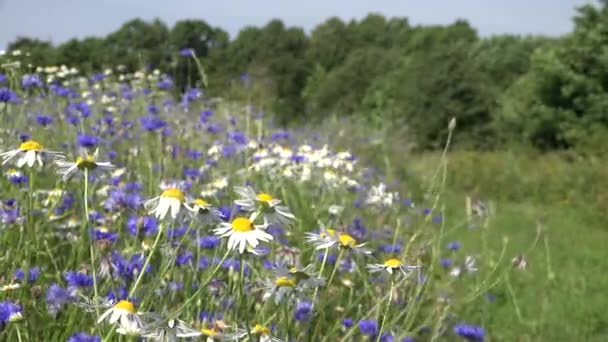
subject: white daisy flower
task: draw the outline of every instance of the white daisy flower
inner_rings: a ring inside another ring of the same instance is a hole
[[[305,233],[305,237],[306,241],[314,245],[317,250],[326,249],[332,247],[336,247],[367,255],[372,254],[371,250],[364,248],[365,243],[358,243],[356,239],[346,232],[339,232],[333,229],[328,229],[322,228],[320,233]]]
[[[260,342],[282,342],[283,340],[270,336],[270,329],[266,326],[257,324],[252,328],[250,329],[250,333],[245,330],[240,333],[241,334],[234,337],[238,340],[242,339],[246,337],[250,334],[258,337]]]
[[[231,223],[223,222],[221,223],[219,228],[215,229],[214,233],[222,237],[229,237],[228,244],[228,249],[233,250],[238,249],[242,255],[248,246],[255,248],[259,245],[259,241],[263,241],[267,242],[273,240],[273,236],[265,231],[268,225],[266,222],[261,225],[254,224],[255,218],[255,214],[252,214],[249,218],[243,217],[235,217]]]
[[[118,328],[116,330],[119,334],[128,335],[140,335],[144,327],[144,323],[137,313],[134,304],[126,300],[122,300],[102,314],[97,321],[98,324],[107,319],[108,323],[113,324],[118,324]]]
[[[187,324],[183,321],[178,319],[164,320],[159,319],[158,321],[148,326],[141,336],[151,340],[151,341],[166,342],[175,342],[179,338],[189,338],[201,336],[202,332],[195,329]]]
[[[402,261],[396,258],[389,258],[384,263],[380,264],[371,264],[367,265],[367,267],[371,273],[382,272],[380,271],[385,271],[392,275],[396,272],[400,272],[404,275],[406,275],[412,271],[421,267],[419,266],[412,266],[404,264]]]
[[[87,169],[89,173],[94,172],[101,171],[103,172],[112,170],[115,166],[109,162],[97,162],[98,152],[98,148],[93,155],[89,155],[85,152],[83,156],[78,157],[75,162],[71,162],[64,160],[60,160],[54,161],[58,168],[58,172],[62,177],[64,181],[65,181],[78,171]]]
[[[193,218],[196,218],[204,223],[212,223],[220,221],[217,210],[210,204],[206,200],[199,198],[197,198],[185,204],[185,207],[192,212]]]
[[[16,157],[19,157],[16,164],[20,169],[24,164],[31,168],[37,162],[39,166],[43,166],[43,157],[47,155],[54,157],[62,157],[62,153],[44,149],[43,145],[33,140],[29,140],[20,144],[20,146],[16,149],[0,153],[0,158],[3,158],[2,165],[4,165]]]
[[[269,223],[286,224],[291,220],[296,219],[290,211],[288,207],[280,205],[282,202],[271,195],[267,193],[261,193],[257,194],[251,187],[235,187],[234,191],[241,197],[233,202],[243,209],[241,210],[252,211],[256,210],[257,203],[261,205],[263,209],[263,214],[265,218]]]
[[[305,268],[301,269],[294,267],[288,269],[283,267],[279,268],[275,271],[275,275],[274,279],[268,279],[265,283],[265,292],[263,296],[264,301],[274,296],[276,304],[280,303],[285,297],[304,298],[306,290],[313,290],[324,285],[325,284],[325,280],[312,274],[312,265],[310,265]]]
[[[168,188],[162,192],[160,196],[155,197],[145,202],[143,207],[150,209],[149,214],[153,214],[157,218],[161,220],[165,218],[170,213],[172,219],[176,220],[183,206],[185,207],[186,196],[183,191],[177,188]]]

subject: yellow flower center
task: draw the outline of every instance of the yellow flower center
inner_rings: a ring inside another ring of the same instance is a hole
[[[262,335],[268,335],[270,331],[268,327],[258,324],[256,324],[253,329],[252,333]]]
[[[392,259],[389,259],[384,262],[384,266],[392,268],[396,268],[402,265],[401,261],[395,258],[390,258]]]
[[[93,156],[87,156],[86,158],[78,157],[76,161],[77,167],[81,169],[95,169],[97,166],[93,158]]]
[[[322,232],[320,233],[320,237],[324,238],[329,237],[334,237],[335,235],[335,230],[333,229],[326,229],[327,234],[324,232]]]
[[[211,337],[217,336],[218,334],[218,332],[213,329],[202,328],[201,331],[204,335]]]
[[[248,218],[240,217],[236,217],[232,222],[232,228],[234,231],[241,232],[249,232],[254,230],[253,224]]]
[[[119,309],[124,310],[130,313],[135,313],[135,308],[134,304],[126,300],[120,300],[114,307],[115,309]]]
[[[182,202],[185,200],[185,196],[183,192],[180,190],[176,188],[170,188],[162,192],[161,197],[164,197],[176,199]]]
[[[29,150],[37,151],[41,151],[43,147],[41,144],[33,140],[29,140],[20,144],[19,149],[23,151],[31,151]]]
[[[339,235],[338,239],[341,246],[344,247],[351,248],[355,246],[356,245],[356,241],[353,237],[348,234],[344,233],[343,233]]]
[[[205,207],[209,205],[210,204],[206,201],[202,199],[198,198],[193,201],[194,204],[201,207]]]
[[[278,277],[275,281],[275,285],[279,287],[293,287],[296,285],[296,281],[295,279],[282,276],[280,277]]]
[[[261,193],[257,195],[257,199],[262,202],[268,203],[273,200],[273,198],[270,194],[266,193]]]

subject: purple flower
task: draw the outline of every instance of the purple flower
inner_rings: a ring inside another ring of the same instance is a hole
[[[113,242],[115,242],[118,236],[118,233],[114,232],[110,232],[105,230],[99,229],[93,229],[91,233],[91,237],[96,241],[103,240]]]
[[[20,317],[21,315],[21,306],[9,301],[3,301],[5,302],[0,302],[0,322],[4,323],[8,323],[9,322],[16,317]]]
[[[216,236],[203,236],[198,239],[198,244],[200,248],[207,249],[212,249],[220,245],[221,240]]]
[[[10,103],[18,102],[19,99],[16,93],[5,87],[1,87],[3,88],[0,88],[0,103],[5,103],[12,102]]]
[[[158,117],[153,115],[147,115],[149,116],[144,116],[140,118],[140,123],[142,128],[146,131],[152,132],[153,131],[158,130],[167,126],[167,122],[162,120]]]
[[[193,56],[195,52],[194,51],[193,49],[189,48],[183,48],[185,49],[181,49],[179,53],[180,53],[180,56],[189,57],[189,56]]]
[[[99,138],[97,136],[82,134],[78,134],[77,138],[77,142],[79,146],[88,148],[92,148],[97,146],[99,142]]]
[[[349,318],[344,318],[342,321],[342,325],[347,328],[353,327],[354,323],[353,319]]]
[[[471,325],[465,324],[456,324],[453,329],[454,333],[470,341],[483,342],[485,333],[483,328],[478,326]]]
[[[376,320],[361,320],[358,325],[360,330],[363,335],[374,336],[378,335],[378,324]]]
[[[46,127],[51,124],[52,124],[53,120],[53,117],[47,115],[41,114],[37,114],[36,117],[36,122],[40,125],[44,127]]]
[[[93,285],[93,278],[90,276],[82,272],[74,271],[68,271],[64,276],[64,278],[67,282],[69,287],[88,287]]]
[[[176,257],[175,262],[176,265],[179,266],[190,264],[192,263],[193,259],[193,255],[191,252],[187,251],[187,252],[181,254]]]
[[[47,290],[46,295],[47,309],[50,314],[53,315],[57,314],[63,307],[66,304],[74,300],[75,296],[68,291],[57,284],[51,284]]]
[[[70,338],[66,341],[69,342],[101,342],[101,338],[99,336],[93,335],[89,335],[86,333],[82,332],[78,332],[70,336]]]
[[[310,316],[312,312],[312,307],[313,307],[312,303],[307,301],[303,301],[298,303],[295,309],[294,315],[294,319],[298,321],[302,321],[307,320]]]
[[[36,281],[40,275],[41,272],[39,267],[33,267],[28,270],[28,282],[32,283]]]
[[[24,76],[23,74],[21,81],[22,87],[26,89],[34,87],[35,88],[40,88],[44,85],[43,84],[40,78],[37,74],[25,74]]]
[[[448,244],[447,249],[450,250],[455,251],[460,249],[461,247],[461,243],[458,241],[453,241]]]

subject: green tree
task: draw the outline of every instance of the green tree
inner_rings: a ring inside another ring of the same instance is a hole
[[[544,148],[564,148],[576,146],[599,132],[605,135],[608,123],[608,2],[604,1],[600,6],[586,6],[579,8],[574,31],[556,44],[538,49],[534,52],[529,73],[524,76],[510,88],[504,100],[504,109],[501,116],[501,125],[510,129],[513,134],[519,134],[537,146]]]

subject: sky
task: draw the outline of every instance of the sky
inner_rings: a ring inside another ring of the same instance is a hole
[[[380,13],[390,17],[407,17],[411,24],[448,24],[460,19],[466,19],[483,36],[506,33],[515,34],[538,34],[556,36],[572,31],[572,20],[576,7],[595,2],[591,0],[340,0],[309,0],[305,1],[285,0],[226,0],[222,1],[192,0],[0,0],[0,49],[4,49],[9,42],[20,36],[26,36],[49,40],[57,44],[72,38],[82,38],[88,36],[103,36],[117,29],[125,22],[136,17],[148,20],[159,18],[170,26],[180,19],[202,19],[212,25],[221,27],[234,37],[241,28],[250,25],[262,26],[273,18],[281,18],[287,25],[302,27],[308,31],[329,17],[337,16],[346,20],[359,19],[371,12]]]

